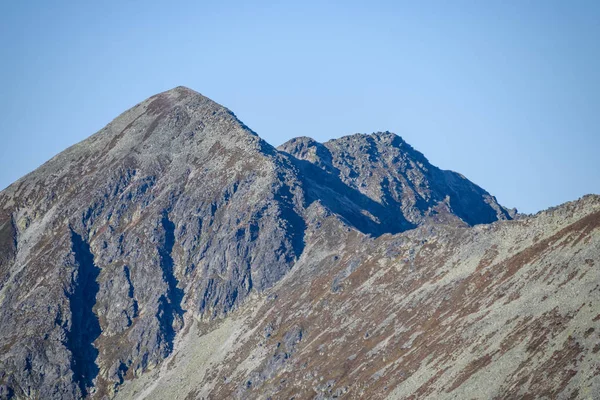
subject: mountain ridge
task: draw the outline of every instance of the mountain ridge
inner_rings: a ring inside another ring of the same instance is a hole
[[[18,398],[113,398],[125,384],[166,368],[194,328],[209,336],[216,322],[266,296],[275,304],[288,304],[284,293],[271,298],[276,288],[283,285],[308,303],[289,303],[290,309],[298,312],[280,338],[284,346],[271,362],[237,375],[268,383],[289,364],[285,361],[301,352],[311,327],[302,327],[302,319],[310,317],[314,294],[323,301],[353,286],[355,276],[373,268],[368,254],[377,254],[382,266],[390,266],[402,253],[410,276],[418,273],[416,259],[429,257],[432,265],[446,265],[448,255],[473,245],[471,234],[502,226],[509,230],[515,214],[501,206],[492,195],[459,174],[438,169],[400,137],[388,132],[352,135],[320,143],[305,137],[293,139],[275,149],[242,123],[230,110],[183,86],[153,96],[127,110],[94,135],[68,148],[0,193],[0,373],[0,397],[11,393]],[[213,381],[207,386],[233,397],[256,397],[259,393],[229,386],[225,377],[224,386]],[[437,241],[444,250],[427,255],[427,240]],[[597,237],[594,224],[581,234],[593,244]],[[403,287],[402,278],[392,273],[390,281]],[[594,197],[577,203],[596,208]],[[581,244],[578,251],[592,252]],[[457,238],[470,237],[466,245]],[[395,304],[388,299],[379,304]]]

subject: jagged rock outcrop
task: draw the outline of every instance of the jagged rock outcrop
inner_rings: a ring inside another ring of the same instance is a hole
[[[335,365],[352,365],[367,360],[359,353],[349,362],[340,354],[358,343],[374,343],[372,330],[357,326],[379,323],[380,309],[395,309],[390,315],[409,317],[419,302],[437,302],[441,292],[450,297],[458,281],[443,281],[443,274],[468,278],[471,264],[481,255],[478,233],[488,228],[468,227],[513,217],[490,194],[454,172],[439,170],[395,134],[353,135],[321,144],[307,138],[297,138],[275,149],[238,120],[233,113],[190,89],[179,87],[150,98],[128,110],[95,135],[61,153],[0,193],[0,397],[33,398],[107,398],[138,395],[166,396],[146,379],[153,377],[166,382],[169,369],[192,374],[176,359],[196,356],[201,374],[180,385],[186,395],[250,397],[290,394],[301,384],[300,397],[344,395],[356,396],[376,390],[389,394],[404,381],[398,377],[383,392],[377,384],[358,389],[336,375],[314,384],[299,383],[297,373],[324,374],[299,362],[320,334],[331,339],[318,352],[335,345],[335,336],[349,332],[335,355],[327,368],[335,375]],[[536,227],[539,238],[546,238],[545,221],[554,229],[565,221],[537,218],[520,220],[493,225],[493,231],[516,230],[522,241],[508,240],[501,233],[484,235],[491,249],[495,244],[507,257],[533,243],[527,223]],[[577,257],[587,254],[592,270],[597,256],[591,249],[598,236],[593,223],[578,242]],[[387,273],[385,286],[371,292],[372,282],[362,288],[363,277]],[[429,323],[421,313],[405,330],[415,335]],[[586,200],[577,212],[567,213],[569,221],[597,207],[596,201]],[[430,300],[413,291],[434,291]],[[343,312],[356,322],[339,322]],[[223,326],[237,326],[222,337]],[[290,372],[294,377],[283,383],[280,377]],[[456,304],[470,300],[461,294]]]
[[[394,220],[398,214],[403,216],[403,223],[388,228],[393,234],[416,226],[429,216],[442,212],[456,216],[469,225],[485,223],[512,218],[510,212],[499,205],[494,197],[459,174],[452,171],[444,171],[430,164],[426,158],[395,134],[388,132],[369,134],[355,134],[321,144],[307,137],[295,138],[282,145],[278,148],[300,160],[305,160],[340,179],[343,183],[356,190],[381,206],[381,215],[377,215],[379,220]]]

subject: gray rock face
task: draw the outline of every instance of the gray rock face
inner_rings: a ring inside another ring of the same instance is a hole
[[[177,338],[182,336],[194,319],[208,321],[237,309],[252,292],[261,293],[280,283],[309,249],[322,243],[324,231],[334,237],[351,232],[364,238],[399,233],[434,220],[457,226],[486,223],[511,217],[488,193],[456,173],[439,170],[397,136],[389,133],[350,136],[321,144],[305,137],[292,140],[277,150],[262,140],[228,110],[193,91],[179,87],[152,97],[128,110],[90,138],[66,150],[0,193],[0,396],[23,398],[110,398],[121,384],[155,368],[174,351]],[[297,326],[286,333],[278,367],[291,355],[304,330]],[[263,380],[273,377],[269,370],[260,375]],[[314,271],[307,265],[302,273],[310,276]]]
[[[47,397],[76,397],[93,394],[96,387],[113,385],[158,363],[171,352],[175,335],[183,326],[184,311],[199,315],[218,315],[233,308],[254,288],[260,292],[277,281],[291,268],[303,245],[302,193],[293,170],[285,166],[288,161],[238,121],[231,112],[198,94],[182,87],[153,97],[127,111],[101,131],[55,157],[39,169],[7,188],[0,197],[2,213],[2,282],[0,310],[2,345],[7,347],[0,369],[11,373],[0,378],[17,393]]]
[[[512,219],[508,211],[499,205],[494,197],[459,174],[451,171],[444,171],[430,164],[426,158],[395,134],[388,132],[380,132],[369,135],[361,134],[351,135],[322,144],[305,137],[292,139],[278,148],[301,160],[307,161],[339,179],[346,185],[362,194],[383,207],[377,216],[380,221],[394,221],[386,229],[394,233],[414,227],[422,222],[426,218],[441,212],[454,215],[469,225],[488,223],[498,220]],[[404,217],[398,220],[398,215]]]

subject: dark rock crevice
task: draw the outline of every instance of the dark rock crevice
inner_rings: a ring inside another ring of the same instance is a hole
[[[293,195],[288,185],[282,185],[274,197],[276,201],[280,202],[281,206],[280,213],[281,218],[288,223],[287,229],[293,252],[297,260],[300,257],[304,249],[304,237],[306,229],[306,223],[303,217],[296,211],[292,202]],[[294,260],[288,259],[288,263]]]
[[[183,323],[183,317],[184,311],[181,306],[184,294],[183,290],[178,287],[179,281],[175,276],[174,269],[173,250],[175,243],[175,225],[169,218],[167,212],[163,212],[161,223],[164,233],[164,241],[159,249],[160,265],[163,276],[163,280],[168,284],[167,293],[159,298],[159,309],[157,317],[160,321],[163,337],[167,344],[167,352],[172,352],[174,339],[177,332],[181,327]]]
[[[101,270],[94,264],[94,257],[87,242],[75,231],[71,230],[72,248],[77,268],[74,274],[72,289],[68,295],[71,313],[71,326],[67,336],[66,346],[72,353],[72,365],[73,377],[83,396],[86,396],[90,387],[94,386],[94,380],[100,371],[96,362],[99,352],[94,346],[94,341],[100,336],[101,332],[99,320],[93,309],[96,302],[96,296],[99,290],[98,277]]]
[[[18,231],[16,227],[13,215],[4,215],[0,216],[0,288],[2,288],[9,276],[10,267],[14,262],[17,253],[18,245]]]
[[[139,308],[137,300],[135,297],[134,288],[131,278],[131,275],[130,270],[128,266],[124,266],[124,271],[125,277],[129,286],[128,292],[128,296],[133,302],[133,313],[132,318],[136,318],[138,315],[138,310]]]

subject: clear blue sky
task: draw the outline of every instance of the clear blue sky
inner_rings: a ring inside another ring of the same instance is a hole
[[[352,133],[385,130],[396,132],[441,168],[456,170],[492,193],[505,205],[529,213],[592,193],[600,193],[600,1],[482,1],[396,2],[295,2],[191,1],[187,2],[121,1],[3,1],[0,7],[0,110],[0,189],[74,143],[96,132],[121,112],[153,94],[183,84],[224,105],[271,144],[278,145],[295,136],[306,135],[321,141]]]

